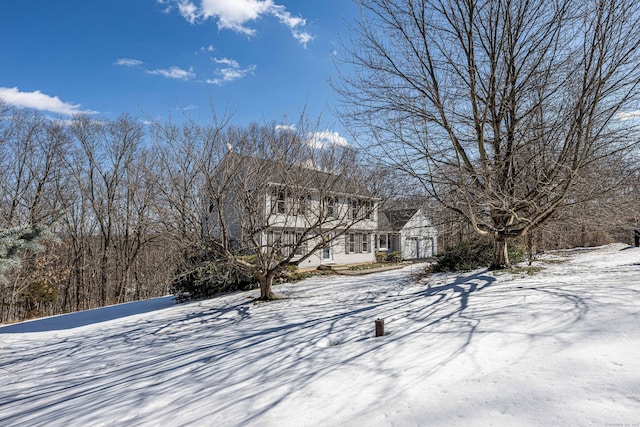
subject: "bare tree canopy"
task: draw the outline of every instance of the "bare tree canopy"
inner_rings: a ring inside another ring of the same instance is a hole
[[[360,260],[372,259],[377,205],[375,171],[359,163],[355,150],[343,141],[325,140],[326,133],[308,124],[303,114],[295,124],[258,123],[232,127],[229,115],[215,116],[202,125],[193,120],[144,123],[127,115],[101,120],[82,115],[66,120],[46,117],[37,112],[8,106],[0,102],[0,322],[57,314],[163,295],[179,280],[188,281],[202,272],[222,284],[260,283],[262,299],[273,299],[272,282],[304,262],[303,268],[335,262],[334,255]]]
[[[509,265],[505,241],[523,235],[547,221],[569,199],[574,185],[591,164],[630,152],[637,145],[640,71],[640,3],[630,0],[358,0],[362,12],[344,60],[352,72],[345,72],[334,85],[344,101],[344,118],[375,151],[420,182],[425,189],[443,205],[463,216],[477,233],[494,236],[496,243],[495,268]]]
[[[366,238],[370,240],[370,230],[375,227],[374,204],[378,201],[373,190],[366,187],[368,170],[359,165],[352,149],[332,144],[319,147],[312,140],[313,133],[302,119],[294,126],[287,128],[273,124],[229,128],[219,146],[220,160],[215,167],[202,169],[203,192],[208,198],[208,219],[204,230],[206,239],[223,258],[247,270],[260,283],[261,300],[275,299],[272,289],[273,279],[289,267],[299,265],[329,248],[338,249],[334,242],[348,232],[357,230],[369,233]]]

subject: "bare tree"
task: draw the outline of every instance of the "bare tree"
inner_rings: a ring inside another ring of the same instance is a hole
[[[301,121],[294,127],[286,129],[275,125],[251,126],[245,129],[232,129],[228,134],[227,143],[229,150],[211,178],[207,181],[206,194],[211,194],[209,231],[212,244],[229,260],[247,269],[260,284],[261,299],[270,300],[276,298],[272,291],[273,280],[290,266],[304,266],[306,261],[313,257],[321,258],[324,250],[348,251],[348,244],[342,244],[346,234],[353,231],[354,246],[356,239],[365,241],[365,246],[371,247],[370,232],[377,226],[376,209],[378,201],[373,188],[365,185],[372,182],[371,171],[360,166],[351,148],[332,145],[319,147],[312,143],[308,129]]]
[[[247,126],[229,126],[226,119],[202,126],[190,121],[179,127],[170,123],[154,125],[153,135],[157,145],[155,151],[161,154],[162,176],[158,176],[165,211],[162,217],[171,220],[165,227],[182,248],[186,258],[195,249],[215,254],[216,262],[231,266],[260,284],[262,300],[275,299],[272,289],[274,278],[291,266],[300,265],[310,258],[336,247],[333,242],[364,223],[375,224],[372,214],[375,200],[371,189],[356,188],[360,182],[369,183],[357,163],[353,149],[329,144],[321,146],[312,140],[312,133],[302,119],[294,126],[252,124]]]
[[[9,107],[0,102],[0,261],[0,271],[4,273],[0,286],[0,321],[11,321],[44,314],[55,314],[166,294],[175,259],[173,243],[162,227],[160,219],[166,210],[158,191],[160,187],[155,173],[160,163],[157,155],[144,146],[144,129],[141,123],[126,116],[113,120],[98,120],[88,117],[77,117],[69,122],[46,117],[34,111]],[[44,240],[47,247],[38,246],[42,251],[29,250],[29,241],[44,235],[44,231],[51,232]],[[21,269],[9,267],[18,265],[20,260]]]
[[[508,266],[507,241],[523,235],[545,223],[567,202],[573,187],[593,163],[635,148],[638,142],[638,120],[631,118],[637,105],[640,76],[640,4],[632,0],[486,0],[360,0],[362,18],[354,32],[345,62],[354,72],[342,75],[335,87],[344,99],[344,118],[367,140],[375,141],[369,146],[422,184],[425,190],[442,204],[467,220],[476,233],[493,236],[496,244],[493,268]]]
[[[156,155],[156,163],[153,169],[159,208],[158,214],[162,221],[164,231],[178,246],[182,256],[196,242],[200,242],[202,237],[203,221],[206,215],[206,203],[203,199],[203,182],[215,169],[227,151],[222,135],[227,127],[229,118],[226,114],[219,119],[214,112],[209,122],[203,125],[189,119],[183,124],[174,124],[171,119],[163,123],[155,122],[149,131],[154,142],[153,150]]]
[[[151,244],[157,236],[151,226],[153,222],[152,213],[155,186],[149,178],[147,172],[148,152],[142,147],[143,129],[140,123],[125,115],[113,121],[99,122],[87,117],[74,118],[71,129],[77,147],[75,160],[70,166],[78,194],[67,215],[66,222],[77,264],[72,271],[84,278],[94,292],[99,292],[99,305],[128,301],[127,293],[139,294],[135,267],[143,246]],[[88,268],[91,274],[84,274]]]
[[[596,246],[617,241],[632,243],[635,229],[637,231],[640,215],[638,185],[638,174],[639,170],[638,159],[633,156],[613,156],[602,161],[593,163],[581,173],[565,202],[548,222],[533,230],[533,242],[540,250],[580,246],[583,247]]]
[[[61,189],[64,181],[64,159],[70,143],[66,130],[60,121],[47,119],[36,112],[9,107],[0,103],[0,198],[0,268],[0,272],[8,266],[20,265],[20,269],[6,270],[7,276],[0,274],[0,321],[10,320],[34,313],[39,302],[35,297],[30,299],[30,307],[24,307],[27,297],[36,295],[42,281],[34,280],[30,271],[43,264],[46,254],[44,244],[35,244],[38,240],[45,244],[56,240],[52,232],[54,220],[59,218],[64,202]]]
[[[19,109],[9,109],[0,121],[5,124],[0,149],[1,153],[0,158],[1,163],[0,184],[3,190],[0,199],[0,220],[3,226],[18,226],[24,224],[38,225],[49,220],[64,207],[60,191],[61,182],[64,178],[64,159],[70,145],[70,141],[63,124],[56,120],[48,120],[38,113]]]

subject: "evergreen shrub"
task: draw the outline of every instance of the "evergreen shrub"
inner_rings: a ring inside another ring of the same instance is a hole
[[[442,252],[435,256],[436,262],[429,269],[431,273],[445,272],[462,271],[488,267],[492,264],[494,253],[494,243],[489,239],[483,238],[461,241],[459,244],[448,247]],[[523,251],[513,242],[509,242],[508,247],[508,253],[510,262],[515,263],[523,261]]]
[[[190,270],[178,276],[172,284],[170,289],[171,293],[175,295],[178,302],[193,299],[203,299],[210,298],[220,293],[251,289],[255,287],[253,279],[246,272],[229,262],[211,261]]]

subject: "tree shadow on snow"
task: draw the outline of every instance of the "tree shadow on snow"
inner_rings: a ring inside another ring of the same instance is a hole
[[[529,314],[557,312],[559,317],[531,332],[531,336],[556,332],[583,318],[594,301],[560,285],[532,284],[522,287],[502,283],[495,287],[496,278],[484,271],[455,276],[441,276],[441,282],[429,286],[415,283],[406,271],[381,273],[369,276],[311,279],[288,288],[290,293],[301,296],[260,305],[231,298],[186,306],[178,319],[150,319],[148,325],[124,331],[115,329],[109,335],[83,337],[81,343],[72,337],[48,346],[48,351],[21,356],[43,363],[68,359],[75,365],[51,374],[51,383],[22,395],[5,395],[0,390],[0,400],[15,409],[4,420],[0,403],[0,423],[30,423],[36,415],[41,422],[80,424],[93,418],[94,411],[114,405],[124,408],[138,408],[130,424],[156,424],[160,419],[171,420],[176,408],[180,408],[183,424],[210,424],[223,420],[226,425],[243,425],[256,423],[280,410],[289,399],[324,409],[321,395],[341,386],[356,395],[366,389],[372,401],[399,398],[403,390],[394,385],[405,369],[412,369],[412,382],[424,381],[466,351],[480,332],[509,332],[510,324],[521,315],[523,324],[512,330],[523,334],[529,326]],[[374,321],[378,318],[385,319],[386,336],[374,338]],[[332,411],[344,408],[348,412],[349,399],[340,394],[342,401],[332,406]],[[171,404],[160,407],[149,402],[166,400],[171,395]],[[341,378],[345,372],[356,377]],[[336,412],[326,413],[327,421]]]

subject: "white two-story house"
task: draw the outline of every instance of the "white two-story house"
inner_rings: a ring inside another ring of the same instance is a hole
[[[247,256],[271,256],[275,260],[285,259],[302,268],[309,268],[324,265],[355,264],[375,261],[374,240],[378,226],[378,199],[356,182],[358,178],[305,165],[292,165],[246,156],[230,154],[220,168],[219,179],[212,191],[209,215],[204,224],[204,234]]]
[[[271,185],[271,196],[268,200],[265,207],[270,217],[269,227],[260,234],[261,242],[268,247],[278,245],[285,251],[295,248],[294,261],[312,252],[308,257],[299,264],[300,267],[316,267],[322,265],[356,264],[375,261],[374,236],[377,229],[378,217],[377,199],[363,194],[332,193],[326,190],[313,191],[300,195],[293,189],[284,190],[274,181]],[[301,243],[295,247],[295,241]]]

